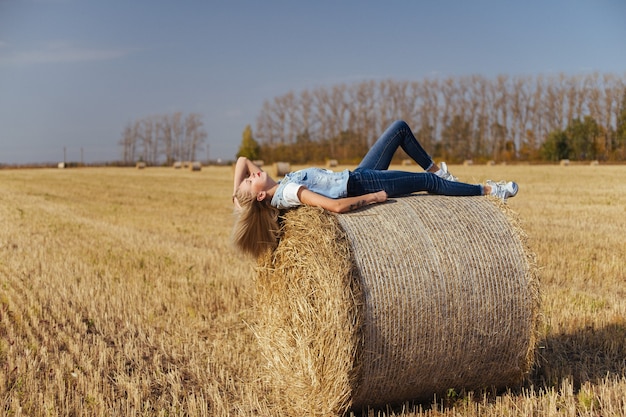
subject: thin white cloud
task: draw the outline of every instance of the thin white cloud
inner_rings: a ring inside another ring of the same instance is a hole
[[[15,50],[9,46],[6,42],[0,41],[0,47],[4,48],[0,54],[0,65],[21,66],[54,63],[70,63],[94,61],[103,61],[117,59],[128,55],[135,50],[131,48],[99,48],[79,46],[67,41],[52,41],[38,47],[27,50]]]

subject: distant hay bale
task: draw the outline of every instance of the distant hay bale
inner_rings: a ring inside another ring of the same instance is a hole
[[[495,166],[496,164],[494,160],[490,160],[488,161],[487,161],[486,165],[489,166]]]
[[[202,167],[202,165],[200,162],[196,161],[191,163],[190,164],[190,170],[193,171],[201,171]]]
[[[401,166],[408,166],[413,164],[411,163],[413,163],[411,159],[403,159],[401,164],[403,165]]]
[[[561,160],[560,161],[560,166],[569,166],[570,162],[570,160],[568,159],[563,159]]]
[[[514,220],[499,203],[484,197],[454,197],[415,195],[347,214],[333,215],[318,208],[302,207],[285,213],[282,228],[282,237],[276,250],[259,259],[256,284],[256,335],[266,362],[265,377],[273,390],[272,398],[286,415],[324,416],[344,413],[348,410],[412,400],[427,400],[450,389],[478,389],[486,387],[506,387],[518,385],[533,363],[539,302],[538,284],[533,259]]]
[[[590,162],[590,166],[597,166],[599,165],[599,161],[597,160],[593,160]]]
[[[144,162],[137,162],[136,164],[136,168],[138,169],[142,169],[146,168],[146,163]]]
[[[182,167],[182,163],[179,161],[175,162],[174,161],[173,167],[176,169],[181,169]]]
[[[472,166],[474,164],[473,160],[469,159],[463,162],[463,166]]]
[[[291,172],[291,168],[289,163],[287,162],[275,162],[273,166],[275,176],[280,177],[284,176],[290,172]]]
[[[262,160],[254,160],[252,161],[257,167],[262,168],[264,165],[264,161]]]
[[[66,168],[66,166],[65,162],[59,162],[57,166],[59,168],[57,169],[62,169]]]
[[[326,161],[326,166],[330,168],[337,167],[338,163],[339,162],[335,159],[330,159]]]

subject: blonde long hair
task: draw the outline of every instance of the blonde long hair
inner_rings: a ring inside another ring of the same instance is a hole
[[[233,230],[232,239],[235,246],[243,252],[255,257],[259,256],[268,250],[272,250],[277,246],[279,230],[278,218],[279,210],[273,207],[267,199],[260,201],[257,200],[255,195],[238,190],[235,195],[240,207],[235,210],[237,216]]]

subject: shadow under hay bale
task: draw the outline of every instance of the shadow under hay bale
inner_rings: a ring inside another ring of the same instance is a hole
[[[538,284],[533,259],[526,246],[521,231],[502,205],[486,197],[453,197],[414,195],[348,214],[334,215],[317,208],[302,207],[284,214],[283,234],[276,250],[259,260],[257,279],[257,317],[256,334],[267,363],[265,376],[275,392],[274,400],[287,415],[320,415],[341,414],[348,410],[412,400],[427,400],[452,388],[459,389],[503,388],[518,385],[529,371],[533,360],[539,303]]]

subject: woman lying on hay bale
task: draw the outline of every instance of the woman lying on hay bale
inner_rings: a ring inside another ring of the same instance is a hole
[[[305,205],[321,207],[329,211],[339,213],[354,210],[370,204],[384,202],[387,198],[423,191],[433,194],[452,196],[494,195],[504,200],[517,194],[518,186],[515,182],[494,182],[489,180],[484,184],[474,185],[460,182],[448,172],[445,162],[437,165],[416,139],[407,123],[403,121],[394,121],[375,143],[354,171],[347,170],[334,172],[319,168],[309,168],[287,174],[279,183],[245,157],[239,157],[235,168],[233,201],[239,213],[239,217],[235,225],[233,237],[235,245],[244,252],[257,256],[266,250],[275,247],[276,241],[278,210]],[[394,154],[400,146],[425,172],[392,171],[388,169]]]

